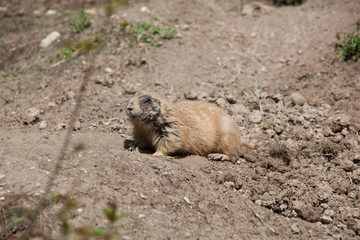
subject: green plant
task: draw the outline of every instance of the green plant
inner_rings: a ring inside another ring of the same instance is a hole
[[[163,40],[168,40],[174,38],[177,32],[173,29],[169,28],[164,28],[157,26],[153,26],[153,23],[149,22],[145,22],[139,23],[140,22],[135,22],[131,24],[127,22],[125,22],[120,25],[119,35],[126,38],[128,41],[130,48],[133,48],[138,42],[142,42],[147,43],[151,45],[161,46],[163,44]]]
[[[98,46],[102,46],[105,44],[109,37],[109,35],[105,34],[100,34],[94,33],[93,36],[81,41],[77,42],[70,40],[69,40],[65,42],[66,49],[61,50],[56,53],[60,61],[61,60],[65,59],[71,56],[73,52],[78,51],[81,53],[85,53],[88,52],[94,48]]]
[[[360,20],[357,20],[356,25],[356,31],[352,33],[348,33],[348,34],[344,36],[343,41],[341,38],[339,33],[336,34],[336,38],[340,42],[336,44],[335,48],[340,50],[340,53],[334,58],[340,58],[346,61],[353,60],[351,61],[356,62],[360,57],[360,34],[359,36],[360,30]]]
[[[11,71],[11,73],[15,76],[19,74],[23,73],[23,69],[21,68],[12,68]]]
[[[67,58],[71,55],[73,51],[72,51],[69,49],[63,49],[65,50],[61,50],[56,53],[60,60],[66,59]]]
[[[73,18],[72,24],[74,27],[77,33],[79,33],[91,25],[91,17],[89,14],[85,13],[84,6],[82,6],[77,15],[74,20]]]

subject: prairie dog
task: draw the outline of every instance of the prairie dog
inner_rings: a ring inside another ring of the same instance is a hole
[[[134,140],[142,147],[155,149],[154,155],[193,154],[207,156],[211,159],[216,160],[227,160],[238,155],[240,145],[244,145],[251,148],[256,148],[258,144],[243,141],[240,136],[240,132],[238,126],[228,113],[215,105],[210,103],[198,101],[185,101],[174,103],[151,92],[142,91],[135,94],[129,102],[127,109],[127,113],[134,128]]]

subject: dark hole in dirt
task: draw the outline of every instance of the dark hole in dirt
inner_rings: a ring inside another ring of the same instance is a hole
[[[279,145],[272,147],[272,148],[269,153],[271,157],[280,159],[287,165],[289,165],[291,160],[291,158],[285,145]]]
[[[306,1],[304,0],[271,0],[271,3],[277,6],[294,6],[303,4]]]
[[[339,151],[338,146],[330,142],[324,142],[321,147],[321,151],[324,157],[329,161],[335,159],[337,156]]]

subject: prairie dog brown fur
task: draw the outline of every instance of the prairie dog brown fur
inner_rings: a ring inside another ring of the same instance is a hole
[[[142,147],[156,149],[154,155],[191,154],[206,156],[214,160],[229,160],[230,157],[234,157],[238,154],[240,145],[244,145],[251,148],[256,148],[258,144],[243,141],[240,136],[240,132],[238,126],[228,113],[215,105],[210,103],[198,101],[185,101],[174,103],[151,92],[142,91],[135,94],[129,102],[127,109],[127,113],[134,128],[134,140]]]

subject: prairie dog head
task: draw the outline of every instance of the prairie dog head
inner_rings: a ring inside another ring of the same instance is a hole
[[[151,93],[147,92],[138,92],[132,97],[127,106],[127,113],[130,118],[136,120],[144,122],[152,122],[154,121],[160,116],[161,112],[161,106],[160,99],[156,97]]]

